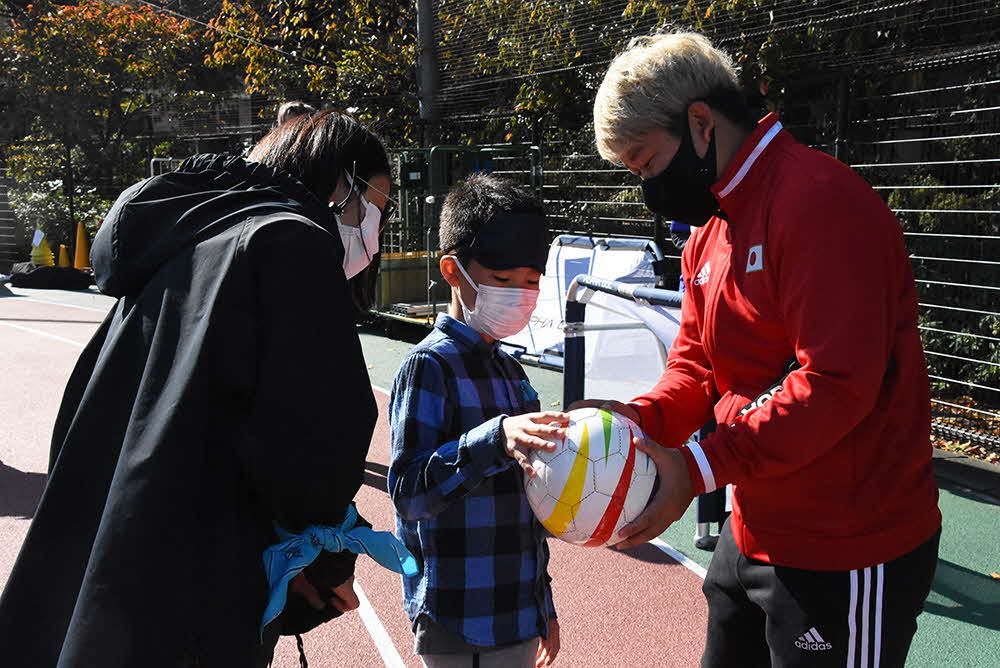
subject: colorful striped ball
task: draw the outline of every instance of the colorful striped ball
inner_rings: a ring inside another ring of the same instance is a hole
[[[591,547],[611,545],[622,540],[618,533],[622,526],[634,520],[646,506],[652,492],[656,476],[655,466],[648,456],[634,447],[632,437],[644,437],[643,433],[635,423],[619,414],[593,408],[585,408],[568,412],[571,418],[564,441],[556,441],[557,447],[553,452],[534,450],[531,459],[537,477],[526,477],[525,486],[530,504],[536,516],[552,535],[570,543]]]

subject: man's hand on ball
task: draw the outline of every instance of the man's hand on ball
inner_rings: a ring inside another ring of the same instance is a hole
[[[601,409],[620,414],[638,424],[640,419],[638,413],[633,406],[614,400],[589,399],[575,402],[569,406],[569,410],[573,410],[591,407]]]
[[[504,418],[502,425],[505,440],[504,445],[505,452],[521,466],[529,477],[535,477],[536,473],[530,463],[529,456],[532,450],[541,450],[552,451],[557,446],[551,441],[546,439],[561,439],[565,437],[565,426],[569,421],[569,416],[565,413],[554,411],[546,411]]]
[[[663,533],[663,531],[682,516],[693,499],[694,493],[684,456],[679,449],[665,448],[654,442],[647,439],[635,438],[636,447],[647,454],[654,461],[659,478],[659,489],[644,511],[632,522],[621,529],[619,534],[626,538],[613,547],[620,550],[643,544]]]

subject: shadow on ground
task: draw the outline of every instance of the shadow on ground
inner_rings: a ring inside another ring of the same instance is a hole
[[[0,462],[0,517],[14,517],[29,519],[33,517],[46,483],[47,475],[39,473],[23,472]]]
[[[950,618],[992,630],[1000,630],[1000,580],[994,579],[987,574],[979,573],[942,559],[938,563],[932,590],[924,609],[927,613]]]
[[[365,463],[364,484],[383,492],[387,492],[387,476],[389,469],[384,465],[368,461]]]
[[[629,557],[642,561],[650,563],[678,566],[678,562],[654,545],[648,543],[621,551],[621,553]]]
[[[965,466],[963,481],[959,481],[947,478],[939,474],[937,478],[938,487],[962,498],[976,502],[1000,507],[1000,500],[995,489],[998,477],[995,473],[978,470]],[[941,460],[935,460],[936,467]]]
[[[382,320],[372,317],[359,324],[358,329],[359,333],[388,337],[398,341],[402,341],[414,344],[420,342],[431,331],[431,327],[386,319]]]

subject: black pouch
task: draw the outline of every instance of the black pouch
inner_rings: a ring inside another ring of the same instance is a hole
[[[331,596],[331,589],[344,583],[354,574],[357,555],[347,551],[334,553],[322,550],[314,561],[301,572],[317,591],[322,599],[328,602]],[[342,615],[330,602],[323,610],[315,610],[304,597],[290,590],[287,597],[285,609],[277,621],[280,625],[280,635],[296,635],[308,632],[318,626]],[[371,527],[370,523],[359,514],[355,526]]]
[[[345,552],[333,553],[322,551],[315,561],[304,569],[303,574],[325,601],[329,600],[331,589],[343,583],[353,574],[357,555]],[[305,633],[343,614],[330,603],[322,610],[315,610],[304,597],[289,590],[285,608],[280,619],[280,635],[293,635]]]

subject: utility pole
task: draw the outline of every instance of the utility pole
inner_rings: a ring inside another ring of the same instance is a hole
[[[438,119],[437,99],[439,87],[438,63],[434,37],[434,13],[433,0],[417,0],[418,76],[419,115],[424,124],[424,147],[431,147],[432,139],[431,124]]]
[[[69,227],[66,237],[67,243],[74,238],[76,224],[75,215],[75,197],[74,199],[75,188],[71,146],[68,141],[64,141],[65,153],[65,167],[66,171],[63,186],[64,195],[67,199],[69,218]]]

